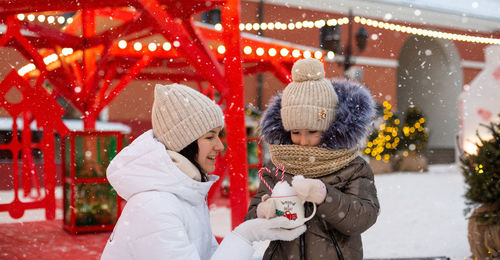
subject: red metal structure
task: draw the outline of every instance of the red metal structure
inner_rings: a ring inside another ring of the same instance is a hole
[[[55,185],[55,132],[65,136],[69,131],[60,119],[64,111],[54,99],[40,86],[31,87],[29,83],[19,76],[16,70],[12,70],[0,84],[0,105],[12,116],[12,139],[6,144],[0,145],[0,149],[9,151],[12,156],[12,164],[11,173],[14,191],[14,199],[11,203],[0,204],[0,211],[8,211],[13,218],[20,218],[26,209],[44,208],[46,219],[55,219],[55,208],[56,204],[54,191]],[[43,129],[43,135],[40,142],[32,142],[32,132],[29,124],[36,120],[38,129]],[[33,185],[38,195],[24,202],[19,193],[19,165],[22,161],[21,177],[22,175],[23,198],[29,197]],[[36,170],[33,156],[35,149],[42,153],[44,159],[43,170]],[[23,98],[17,103],[8,102],[5,97],[8,93],[17,90]],[[43,175],[43,192],[40,192],[40,185],[37,180],[37,174]],[[22,127],[19,127],[18,117],[22,117]],[[21,129],[21,135],[17,129]]]
[[[223,180],[225,171],[230,175],[230,195],[233,227],[241,223],[247,209],[247,168],[243,75],[270,71],[285,83],[290,81],[290,67],[299,56],[290,54],[293,47],[263,41],[251,36],[242,37],[239,29],[240,21],[240,1],[218,0],[209,1],[189,0],[184,1],[162,0],[93,0],[87,1],[69,0],[20,0],[14,1],[0,0],[0,22],[6,24],[6,33],[0,37],[0,47],[12,47],[33,63],[36,69],[25,73],[23,77],[36,79],[35,88],[41,88],[41,82],[49,82],[53,88],[53,98],[63,97],[82,113],[85,129],[94,129],[98,114],[133,80],[168,80],[176,82],[186,80],[197,82],[201,92],[213,98],[219,96],[218,103],[224,108],[228,148],[216,172]],[[49,26],[18,19],[17,14],[35,13],[48,15],[73,12],[73,22],[63,27]],[[212,27],[197,24],[193,20],[193,15],[216,7],[221,7],[222,30],[216,30]],[[249,54],[242,55],[243,46],[249,46],[251,50]],[[55,58],[50,63],[46,64],[41,56]],[[275,55],[286,48],[287,54]],[[203,87],[201,82],[208,82],[209,87]],[[33,33],[22,35],[21,30]],[[221,169],[221,165],[229,170]]]

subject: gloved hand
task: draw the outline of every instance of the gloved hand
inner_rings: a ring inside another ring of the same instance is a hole
[[[304,178],[302,175],[298,175],[293,178],[292,182],[292,186],[297,194],[298,197],[306,201],[312,202],[318,205],[324,202],[327,193],[325,184],[321,180],[317,179]]]
[[[276,215],[276,210],[275,205],[272,200],[269,200],[270,196],[266,193],[262,198],[262,202],[258,204],[256,213],[258,218],[263,218],[267,219],[274,218]]]
[[[290,224],[290,220],[285,217],[281,216],[276,218],[268,219],[259,218],[250,220],[244,222],[234,229],[233,233],[234,232],[251,242],[257,241],[270,240],[276,240],[291,241],[298,237],[306,231],[306,226],[302,225],[293,229],[287,229],[281,228]]]

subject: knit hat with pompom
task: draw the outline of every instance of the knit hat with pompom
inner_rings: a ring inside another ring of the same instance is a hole
[[[224,126],[224,120],[223,113],[220,107],[206,96],[199,92],[187,86],[175,83],[170,85],[166,85],[156,84],[154,92],[154,101],[152,109],[152,126],[154,135],[159,141],[165,145],[168,150],[178,152],[214,128]]]
[[[325,73],[323,65],[320,61],[312,58],[308,58],[296,61],[292,68],[292,77],[293,81],[283,91],[281,107],[281,114],[283,125],[286,131],[301,129],[305,129],[322,131],[326,131],[335,118],[335,110],[338,102],[338,98],[330,82],[325,77]]]

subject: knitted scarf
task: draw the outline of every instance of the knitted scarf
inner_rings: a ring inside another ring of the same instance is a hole
[[[270,151],[271,159],[274,165],[283,164],[285,167],[285,171],[293,175],[303,175],[304,177],[311,178],[321,177],[332,173],[344,167],[359,155],[357,148],[351,149],[347,149],[329,150],[324,148],[307,146],[293,145],[270,145]]]

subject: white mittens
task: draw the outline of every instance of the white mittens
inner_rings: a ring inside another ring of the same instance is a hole
[[[321,180],[317,179],[304,178],[302,175],[298,175],[293,178],[292,182],[292,186],[297,194],[298,197],[306,201],[312,202],[318,205],[324,202],[327,192],[325,184]]]
[[[256,213],[258,218],[263,218],[268,219],[272,218],[276,216],[276,210],[275,205],[272,200],[269,200],[270,196],[266,193],[262,198],[262,202],[258,204]]]
[[[290,220],[285,217],[275,217],[277,218],[267,219],[259,218],[246,221],[239,225],[233,232],[235,232],[246,239],[251,242],[257,241],[270,240],[276,240],[291,241],[298,237],[306,231],[306,226],[302,225],[296,228],[292,229],[287,229],[281,228],[290,224]]]

